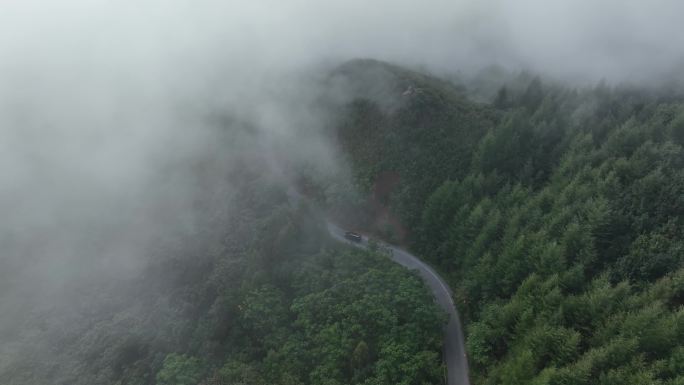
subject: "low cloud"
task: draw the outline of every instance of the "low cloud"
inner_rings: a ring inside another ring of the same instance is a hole
[[[325,167],[335,167],[334,152],[317,132],[327,119],[316,105],[321,92],[313,85],[321,70],[352,58],[371,57],[440,72],[475,71],[492,63],[514,71],[525,69],[570,81],[662,82],[677,74],[684,61],[684,3],[677,0],[653,0],[474,1],[433,0],[325,1],[112,0],[8,1],[0,4],[0,213],[1,272],[0,324],[13,316],[1,310],[30,294],[40,296],[40,289],[26,290],[40,282],[53,289],[76,277],[99,271],[129,274],[139,267],[147,246],[165,234],[190,233],[197,220],[194,201],[205,191],[228,191],[231,187],[221,168],[237,158],[278,148]],[[207,188],[189,165],[209,162],[216,178]],[[216,117],[228,118],[237,124],[217,127]]]

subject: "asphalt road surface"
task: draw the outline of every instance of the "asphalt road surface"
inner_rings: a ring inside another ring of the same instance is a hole
[[[447,385],[469,385],[467,358],[465,352],[462,329],[457,311],[452,299],[452,291],[440,276],[430,267],[415,256],[400,248],[381,242],[381,246],[391,252],[391,258],[397,263],[411,270],[416,270],[431,290],[437,303],[449,314],[449,320],[444,331],[444,359],[447,370]],[[327,225],[330,235],[337,240],[362,248],[368,248],[368,239],[364,236],[362,242],[348,241],[344,236],[345,230],[328,221]]]
[[[452,299],[452,291],[444,281],[433,269],[416,257],[402,249],[382,242],[381,246],[391,252],[393,261],[409,269],[416,270],[432,291],[436,301],[450,317],[444,331],[444,359],[447,370],[447,385],[470,385],[468,373],[468,367],[464,344],[462,329],[458,314]],[[344,237],[345,230],[330,222],[326,222],[328,231],[333,238],[357,247],[365,248],[369,246],[367,237],[363,237],[362,242],[352,242]],[[289,203],[295,206],[302,200],[302,196],[298,193],[294,187],[290,187],[287,192]]]

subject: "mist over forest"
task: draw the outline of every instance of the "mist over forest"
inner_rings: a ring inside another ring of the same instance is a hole
[[[0,14],[0,384],[443,384],[446,371],[442,330],[448,321],[419,275],[393,263],[377,245],[360,251],[335,241],[325,230],[329,221],[408,249],[437,270],[450,286],[462,323],[473,384],[681,384],[684,379],[682,288],[684,165],[684,3],[676,0],[480,1],[229,1],[28,0],[2,2]]]

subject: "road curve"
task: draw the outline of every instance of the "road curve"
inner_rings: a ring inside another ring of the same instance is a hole
[[[429,266],[415,256],[404,250],[395,246],[383,243],[382,246],[392,251],[392,259],[397,263],[411,270],[416,270],[431,290],[439,306],[449,314],[449,321],[445,327],[444,352],[443,356],[447,370],[447,385],[469,385],[467,358],[465,352],[462,329],[458,314],[452,299],[452,291],[440,276]],[[364,237],[363,241],[359,243],[347,240],[344,236],[345,230],[332,223],[327,222],[327,230],[334,239],[359,247],[368,248],[368,239]]]

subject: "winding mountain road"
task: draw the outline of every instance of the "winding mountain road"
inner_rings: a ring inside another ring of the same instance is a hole
[[[447,370],[447,385],[470,385],[468,370],[467,357],[465,351],[463,333],[457,310],[453,302],[451,289],[435,271],[417,257],[402,249],[382,242],[381,246],[390,251],[393,261],[411,270],[416,270],[431,290],[438,305],[450,316],[444,331],[444,349],[443,356]],[[361,242],[352,242],[344,237],[346,230],[327,220],[327,230],[333,239],[361,248],[368,248],[368,238],[364,237]],[[302,199],[302,195],[291,185],[286,192],[291,205],[296,206]]]
[[[447,370],[447,385],[469,385],[467,358],[465,352],[462,329],[458,314],[452,299],[452,291],[440,276],[429,266],[423,262],[417,257],[402,249],[395,246],[383,243],[382,246],[391,251],[391,258],[397,263],[411,270],[416,270],[431,290],[438,305],[448,313],[449,319],[444,331],[444,359]],[[365,236],[361,242],[351,242],[344,237],[345,230],[328,221],[327,228],[329,233],[335,239],[362,248],[368,248],[368,240]]]

